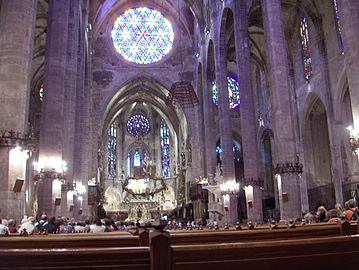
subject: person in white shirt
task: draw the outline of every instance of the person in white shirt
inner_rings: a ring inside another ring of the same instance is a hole
[[[26,230],[26,233],[31,234],[35,231],[35,218],[31,216],[30,216],[27,221],[27,222],[22,223],[19,229],[18,230],[19,234],[21,234],[25,232]]]
[[[106,228],[102,223],[100,219],[98,219],[100,218],[96,219],[95,224],[90,225],[90,232],[95,233],[100,233],[105,232]]]
[[[77,222],[77,223],[74,227],[74,232],[77,233],[84,233],[85,231],[85,224],[81,222]]]
[[[1,220],[0,218],[0,235],[9,235],[9,231],[7,225],[7,221],[5,220]]]

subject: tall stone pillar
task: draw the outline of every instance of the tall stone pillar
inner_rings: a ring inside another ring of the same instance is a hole
[[[189,108],[185,109],[186,115],[189,120],[190,128],[190,136],[191,150],[192,160],[196,161],[191,163],[191,186],[197,185],[194,181],[195,178],[204,176],[204,157],[203,153],[204,151],[203,142],[200,137],[201,129],[198,123],[202,122],[202,118],[200,114],[200,106],[196,104],[193,108]],[[198,198],[194,201],[192,201],[193,205],[194,219],[197,221],[201,220],[204,206],[201,199]]]
[[[248,220],[259,222],[263,221],[262,198],[262,191],[263,181],[260,177],[259,170],[259,163],[257,143],[257,133],[255,115],[255,106],[251,78],[250,50],[249,46],[248,29],[248,1],[238,1],[234,3],[236,5],[234,17],[236,56],[239,81],[241,86],[240,91],[241,102],[240,113],[243,156],[244,166],[244,180],[247,203],[247,210]]]
[[[2,1],[1,5],[0,22],[0,102],[1,109],[0,120],[0,130],[5,131],[13,131],[23,137],[27,130],[30,89],[31,75],[31,68],[33,48],[37,0],[14,0],[12,1]],[[12,190],[17,178],[25,178],[26,162],[26,153],[17,149],[10,143],[8,146],[0,145],[0,216],[4,218],[13,218],[20,220],[24,213],[25,201],[25,196],[24,187],[22,188],[23,192],[15,193]],[[5,134],[2,132],[1,136],[8,136],[9,132]]]
[[[206,164],[207,170],[207,176],[210,182],[214,182],[214,176],[216,169],[216,155],[215,150],[216,144],[214,132],[213,133],[214,127],[214,122],[213,107],[211,91],[211,78],[208,77],[209,75],[207,71],[208,69],[208,58],[205,65],[206,68],[202,70],[203,104],[204,128],[205,134],[204,138],[205,142]]]
[[[191,148],[192,160],[194,160],[197,162],[192,162],[191,171],[192,180],[197,177],[204,176],[204,170],[203,162],[204,164],[203,147],[203,142],[200,135],[201,134],[200,127],[199,123],[203,121],[200,112],[200,105],[196,105],[192,108],[185,109],[186,113],[189,120],[189,124],[191,125],[190,130],[191,131],[190,138]]]
[[[70,0],[57,1],[55,0],[49,0],[48,21],[45,60],[45,94],[42,109],[42,118],[40,136],[39,161],[40,166],[50,170],[53,165],[51,162],[61,163],[64,158],[63,153],[64,145],[66,142],[63,135],[64,131],[64,99],[65,93],[67,48],[68,36],[68,21],[70,5]],[[59,206],[55,206],[55,199],[58,195],[53,192],[53,178],[44,179],[39,184],[39,212],[46,211],[49,215],[60,214]]]
[[[283,19],[280,0],[262,0],[262,8],[264,28],[267,52],[268,66],[270,78],[271,96],[274,137],[274,143],[275,153],[274,164],[278,164],[282,167],[286,167],[286,162],[296,162],[296,151],[295,138],[291,105],[291,98],[289,92],[289,71],[286,46],[286,42],[284,32]],[[280,175],[276,178],[278,186],[281,219],[284,219],[300,217],[301,213],[300,210],[301,206],[299,192],[298,175],[293,173]]]
[[[228,93],[227,67],[226,50],[226,46],[219,41],[214,44],[215,50],[215,59],[216,81],[218,89],[218,102],[219,120],[220,138],[222,150],[221,156],[222,164],[222,174],[224,181],[224,185],[230,188],[234,188],[236,184],[235,173],[235,169],[233,153],[233,142],[231,118],[231,114]],[[226,212],[226,222],[230,224],[234,224],[238,221],[237,200],[236,195],[224,195],[224,200]]]
[[[88,167],[88,156],[89,150],[87,150],[89,144],[87,143],[90,132],[86,131],[85,119],[89,118],[85,113],[85,97],[90,94],[85,95],[85,69],[86,65],[85,48],[85,35],[87,35],[86,29],[87,23],[87,1],[82,1],[79,10],[82,14],[78,30],[80,34],[77,49],[77,66],[76,95],[75,118],[75,128],[74,135],[76,143],[74,145],[74,158],[73,169],[74,167],[73,176],[76,180],[77,188],[82,184],[83,188],[84,194],[78,194],[74,202],[75,205],[74,210],[74,215],[75,219],[83,219],[81,216],[85,217],[90,215],[88,208],[88,181],[91,177]],[[119,168],[119,174],[123,169]]]
[[[353,116],[354,132],[359,135],[359,64],[359,52],[358,48],[359,40],[359,8],[358,1],[354,0],[343,0],[338,2],[339,6],[339,11],[341,14],[342,29],[342,33],[344,44],[345,60],[346,72],[348,77],[348,81],[351,101]]]
[[[77,109],[78,105],[80,110],[83,106],[79,101],[77,104],[77,92],[78,88],[77,81],[79,79],[76,72],[80,72],[79,58],[78,54],[79,46],[79,36],[80,6],[78,2],[71,0],[70,4],[68,26],[67,45],[66,74],[64,98],[64,117],[63,140],[63,159],[67,164],[67,184],[68,184],[64,190],[64,195],[61,202],[62,210],[62,214],[69,217],[75,214],[72,207],[69,206],[75,202],[71,186],[77,179],[80,185],[80,178],[74,179],[75,174],[75,170],[78,171],[80,166],[75,167],[75,128],[75,121],[82,121],[77,117],[76,110],[77,110],[80,116],[81,114]],[[80,159],[78,155],[76,159]]]

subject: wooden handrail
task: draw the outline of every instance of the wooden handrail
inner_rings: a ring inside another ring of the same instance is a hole
[[[95,248],[41,249],[9,249],[0,251],[0,269],[79,269],[114,269],[149,270],[150,266],[149,247],[102,248]]]
[[[172,264],[170,269],[174,270],[215,269],[227,270],[242,269],[274,269],[278,270],[291,269],[335,269],[338,267],[348,266],[356,266],[356,259],[359,254],[359,235],[349,237],[345,236],[326,237],[315,239],[301,239],[259,242],[239,243],[210,244],[202,245],[186,245],[172,246]]]
[[[0,269],[76,269],[80,268],[97,269],[175,270],[222,269],[257,269],[261,267],[278,270],[291,269],[302,269],[304,265],[309,269],[313,269],[314,265],[320,264],[319,269],[347,266],[351,263],[356,263],[356,258],[359,254],[359,235],[340,236],[340,227],[338,223],[332,225],[300,227],[295,229],[252,231],[214,231],[205,233],[201,232],[176,233],[164,231],[153,231],[149,232],[149,246],[139,246],[140,242],[146,245],[147,232],[142,233],[143,238],[136,236],[112,234],[90,235],[56,235],[0,238]],[[352,230],[356,226],[344,224],[343,231],[346,226]],[[128,240],[130,245],[134,244],[137,246],[125,246]],[[111,243],[115,247],[108,247]]]

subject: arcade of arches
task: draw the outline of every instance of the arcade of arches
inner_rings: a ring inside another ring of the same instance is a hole
[[[167,214],[175,219],[216,221],[223,224],[250,221],[260,222],[269,218],[288,219],[297,217],[322,205],[329,208],[357,196],[359,184],[359,49],[359,7],[356,0],[252,0],[117,0],[0,0],[0,102],[2,110],[0,117],[0,217],[20,219],[24,214],[37,216],[43,212],[53,215],[84,219],[104,212],[121,220],[155,220]]]

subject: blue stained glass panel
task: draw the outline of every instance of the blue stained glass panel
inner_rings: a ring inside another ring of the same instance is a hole
[[[232,77],[227,77],[228,83],[228,91],[230,107],[231,109],[238,108],[240,104],[239,88],[240,84],[237,80]],[[219,90],[217,86],[217,84],[214,80],[214,82],[212,82],[212,102],[218,105],[218,98]]]
[[[344,43],[342,37],[341,20],[341,18],[338,5],[337,0],[333,0],[333,3],[335,11],[336,31],[337,30],[339,42],[340,47],[340,51],[343,55],[344,53]]]
[[[108,130],[108,156],[108,175],[111,177],[116,177],[117,173],[117,169],[116,165],[117,161],[117,152],[116,154],[117,146],[117,140],[116,142],[117,136],[117,132],[116,128],[114,124],[112,124]]]
[[[306,17],[304,13],[301,14],[300,29],[300,38],[302,50],[302,54],[304,67],[304,75],[306,82],[309,82],[309,80],[312,74],[312,62],[311,53],[309,45],[309,40],[308,23]]]
[[[138,114],[136,114],[130,117],[130,118],[127,122],[127,129],[128,133],[132,136],[145,136],[149,133],[150,129],[150,127],[149,120],[144,115]]]
[[[170,138],[169,129],[164,119],[161,120],[160,132],[161,148],[162,168],[162,172],[163,176],[167,177],[170,176]]]
[[[141,166],[141,160],[140,155],[138,151],[137,150],[134,154],[134,159],[133,157],[134,162],[134,166]]]

